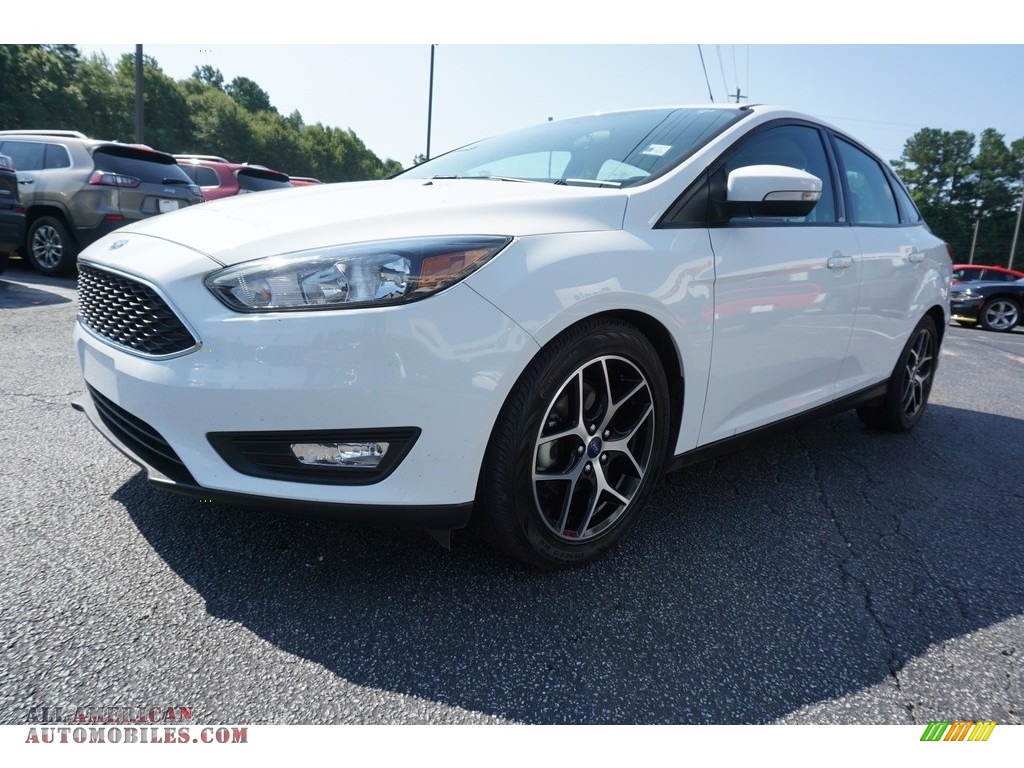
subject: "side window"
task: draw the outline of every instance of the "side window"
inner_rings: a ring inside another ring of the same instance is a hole
[[[5,141],[2,145],[2,153],[11,157],[16,169],[20,171],[33,171],[42,169],[44,165],[44,153],[45,145],[37,142],[11,141]]]
[[[60,145],[48,144],[45,147],[44,164],[45,169],[55,169],[71,167],[71,161],[67,149]]]
[[[215,187],[219,186],[219,179],[216,172],[212,169],[204,167],[197,167],[195,181],[202,187]]]
[[[847,194],[847,214],[851,223],[865,225],[899,225],[900,219],[895,197],[881,165],[872,157],[858,148],[837,137],[836,145],[845,173]]]
[[[774,217],[758,217],[756,221],[783,221],[789,223],[809,223],[813,224],[834,223],[836,219],[834,189],[828,159],[818,130],[809,126],[787,125],[762,131],[746,139],[730,155],[722,169],[717,175],[723,187],[728,173],[738,168],[756,165],[779,165],[791,167],[810,173],[822,180],[822,197],[807,217],[779,219]]]
[[[922,216],[913,201],[907,193],[902,184],[894,182],[892,186],[901,209],[903,213],[904,221],[914,225],[922,222]]]

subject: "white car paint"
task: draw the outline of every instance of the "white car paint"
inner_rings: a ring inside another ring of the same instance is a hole
[[[660,329],[682,377],[668,381],[682,405],[672,456],[805,412],[888,379],[912,329],[929,310],[948,318],[949,259],[942,244],[921,224],[892,227],[816,226],[658,227],[663,215],[722,152],[768,121],[810,118],[778,108],[756,107],[673,169],[646,183],[620,189],[477,179],[402,179],[304,187],[230,199],[152,218],[118,231],[82,252],[81,261],[155,285],[199,339],[199,349],[172,359],[154,359],[118,348],[80,323],[75,331],[75,347],[88,385],[162,434],[202,488],[274,499],[362,505],[386,513],[390,506],[467,504],[476,498],[481,465],[493,426],[517,381],[541,349],[579,321],[608,312]],[[286,312],[233,312],[204,287],[203,278],[225,265],[328,246],[433,235],[502,235],[514,238],[498,256],[457,284],[421,301],[401,305]],[[321,484],[257,477],[232,469],[204,437],[209,432],[379,428],[417,426],[422,435],[391,476],[370,485]]]

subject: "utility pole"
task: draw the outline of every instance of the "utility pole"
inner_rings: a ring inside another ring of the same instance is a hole
[[[431,43],[430,54],[430,74],[429,85],[428,108],[427,134],[426,145],[426,152],[425,159],[430,160],[431,129],[432,119],[432,105],[433,95],[434,71],[435,45]]]
[[[135,143],[144,144],[144,126],[143,111],[144,107],[143,96],[143,45],[137,43],[135,57]]]
[[[968,264],[973,264],[977,237],[979,229],[980,216],[981,212],[980,208],[976,208],[973,215],[974,220],[973,229],[972,241],[969,256]]]
[[[1018,208],[1018,212],[1015,227],[1008,264],[1008,268],[1012,269],[1021,223],[1021,214],[1024,209],[1024,188],[1022,188],[1021,202]]]

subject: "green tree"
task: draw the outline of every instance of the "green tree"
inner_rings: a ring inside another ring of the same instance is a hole
[[[951,244],[957,261],[967,261],[971,249],[975,220],[979,229],[973,261],[978,263],[1007,264],[1021,191],[1021,175],[1024,168],[1024,139],[1020,139],[1007,146],[1003,135],[991,128],[984,130],[978,138],[966,131],[948,131],[926,128],[914,134],[906,143],[901,158],[893,163],[908,187],[932,230]]]
[[[244,77],[235,77],[225,90],[239,105],[250,112],[256,113],[263,111],[276,111],[270,101],[269,94],[251,79]]]
[[[1006,144],[1003,135],[990,128],[982,132],[979,142],[978,151],[972,163],[976,184],[978,207],[980,216],[975,261],[979,263],[1004,263],[1007,258],[1015,224],[1022,164]]]
[[[285,118],[272,105],[268,94],[249,78],[236,77],[226,86],[222,72],[208,64],[195,68],[190,78],[176,81],[163,72],[156,60],[146,55],[143,63],[145,143],[158,149],[178,153],[219,154],[235,161],[264,164],[294,175],[313,175],[327,182],[385,177],[402,169],[394,160],[381,161],[352,130],[306,124],[297,109]],[[0,129],[75,129],[96,138],[134,142],[135,59],[128,53],[113,64],[102,54],[84,58],[74,45],[0,45]]]
[[[164,73],[155,59],[147,55],[143,57],[144,131],[144,142],[148,145],[167,152],[174,152],[188,140],[189,108],[183,90],[174,79]],[[132,142],[134,138],[135,58],[133,54],[123,54],[114,70],[115,80],[113,98],[120,109],[120,117],[117,121],[118,132],[115,136],[123,141]]]
[[[914,134],[906,143],[900,159],[893,162],[893,167],[898,171],[932,230],[950,244],[958,258],[965,260],[969,250],[975,212],[977,208],[977,186],[972,166],[975,136],[967,131],[945,131],[926,127]]]
[[[190,78],[199,82],[199,83],[213,87],[219,90],[223,90],[224,82],[224,78],[220,70],[210,65],[205,65],[195,67]]]

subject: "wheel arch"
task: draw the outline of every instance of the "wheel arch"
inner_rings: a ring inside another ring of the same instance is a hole
[[[633,326],[650,341],[660,361],[668,383],[670,418],[667,454],[664,458],[666,466],[673,457],[679,434],[684,405],[685,377],[681,355],[675,341],[666,326],[658,319],[642,311],[625,309],[611,309],[597,312],[575,320],[551,336],[535,352],[509,391],[509,396],[515,391],[520,378],[529,368],[532,362],[550,346],[582,324],[603,319],[615,319]],[[488,451],[496,429],[509,402],[507,397],[499,409],[488,440]],[[476,496],[479,503],[481,485],[483,481],[485,457],[481,457]]]
[[[78,238],[76,230],[68,213],[61,205],[47,203],[45,204],[34,204],[26,209],[25,247],[28,247],[29,235],[33,225],[37,220],[43,217],[53,217],[59,219],[74,242],[78,245]]]
[[[650,341],[658,355],[669,386],[671,420],[669,427],[669,454],[666,461],[672,457],[678,438],[684,404],[685,378],[680,352],[668,329],[658,319],[639,311],[622,309],[610,311],[595,316],[598,317],[614,317],[635,326]]]
[[[928,310],[925,314],[931,317],[937,330],[938,337],[937,341],[940,348],[943,341],[948,322],[946,313],[941,306],[935,305]]]

